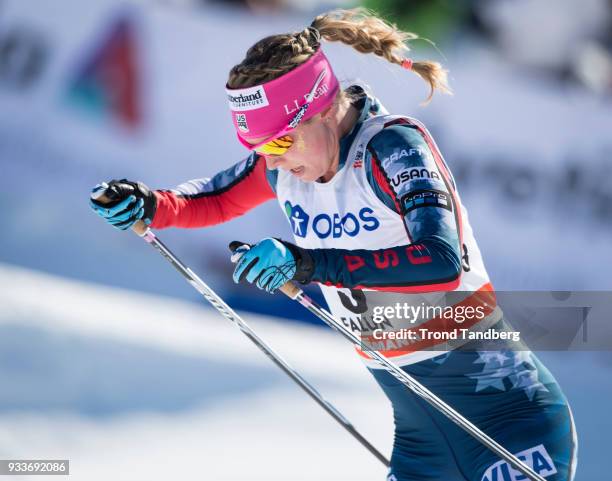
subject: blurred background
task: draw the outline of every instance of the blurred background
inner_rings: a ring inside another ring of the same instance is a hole
[[[235,139],[223,90],[229,70],[256,40],[271,34],[304,29],[315,15],[333,8],[365,5],[399,26],[433,41],[413,41],[413,58],[438,60],[449,69],[454,96],[438,95],[424,108],[427,86],[418,77],[373,56],[359,54],[344,45],[323,44],[342,83],[366,82],[391,112],[415,116],[429,127],[454,174],[493,283],[500,290],[612,290],[612,17],[610,0],[366,0],[362,2],[305,0],[108,0],[0,1],[0,6],[0,210],[4,225],[0,242],[0,458],[70,458],[72,475],[76,479],[338,480],[383,479],[386,471],[216,312],[155,252],[134,235],[113,230],[91,212],[86,202],[93,184],[120,177],[141,180],[153,188],[171,188],[189,179],[212,176],[248,154]],[[254,241],[270,235],[292,238],[286,218],[273,201],[228,224],[201,230],[166,230],[159,237],[331,400],[386,454],[393,443],[390,406],[349,346],[289,300],[232,284],[227,244],[232,240]],[[574,410],[580,445],[577,481],[602,479],[612,423],[608,408],[612,395],[611,352],[544,353],[540,356],[559,380]]]

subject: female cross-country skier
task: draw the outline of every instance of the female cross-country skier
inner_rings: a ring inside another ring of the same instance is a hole
[[[342,90],[321,46],[322,40],[342,42],[363,53],[373,53],[420,76],[435,90],[448,91],[445,72],[438,63],[405,58],[407,40],[417,38],[360,9],[340,10],[320,15],[303,31],[266,37],[249,48],[243,61],[231,69],[226,87],[233,122],[239,142],[251,151],[248,157],[209,179],[191,180],[171,190],[149,190],[144,184],[123,179],[109,182],[121,196],[112,207],[91,203],[93,209],[118,229],[128,229],[140,218],[153,228],[210,226],[232,219],[275,197],[293,229],[295,243],[268,237],[242,251],[232,277],[272,293],[286,282],[318,283],[333,315],[363,336],[371,336],[376,328],[390,329],[396,321],[387,314],[383,322],[374,322],[375,313],[387,312],[385,308],[451,298],[452,307],[475,306],[478,292],[493,291],[452,175],[429,132],[422,123],[405,115],[392,115],[364,88],[354,84]],[[416,345],[383,350],[388,357],[546,479],[553,481],[572,481],[576,463],[576,438],[569,405],[552,375],[529,350],[435,350],[436,340],[421,339]],[[394,411],[395,437],[388,481],[516,481],[527,479],[422,400],[369,358],[367,349],[357,351],[389,399]],[[507,330],[500,308],[488,304],[482,316],[455,321],[471,331]],[[439,318],[422,318],[415,325],[439,330]]]

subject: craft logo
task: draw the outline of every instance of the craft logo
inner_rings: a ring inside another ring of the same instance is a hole
[[[421,179],[426,178],[431,179],[440,180],[440,176],[436,171],[432,170],[431,171],[425,168],[413,168],[404,170],[395,175],[391,180],[391,184],[395,187],[397,187],[406,182],[411,181],[415,179]]]
[[[542,477],[547,477],[557,473],[557,471],[551,458],[544,446],[541,444],[532,448],[523,451],[516,454],[517,457]],[[482,476],[481,481],[519,481],[527,479],[524,475],[510,466],[506,461],[499,461],[489,467]]]
[[[246,133],[249,132],[246,116],[245,114],[241,114],[237,113],[235,114],[236,120],[237,125],[239,129],[239,130]]]
[[[398,153],[397,151],[388,157],[384,158],[382,161],[382,166],[387,168],[387,163],[394,162],[404,157],[408,157],[413,155],[417,155],[422,156],[422,152],[420,148],[412,148],[407,150],[402,148]]]
[[[263,85],[239,90],[226,90],[230,108],[233,111],[246,111],[258,109],[269,105],[269,104]]]
[[[356,215],[350,212],[343,215],[336,213],[330,214],[322,213],[318,214],[314,217],[310,226],[313,232],[318,238],[323,239],[330,237],[335,238],[339,238],[346,234],[350,237],[355,237],[362,229],[368,231],[374,231],[380,227],[380,221],[373,215],[374,211],[368,207],[363,207]],[[300,205],[292,205],[288,200],[285,204],[285,210],[293,231],[296,236],[304,238],[308,232],[310,216],[306,213]]]
[[[141,123],[140,86],[140,74],[136,57],[135,34],[133,25],[129,17],[124,16],[115,21],[98,46],[94,48],[70,83],[68,89],[67,96],[70,102],[98,115],[112,116],[130,128],[136,127]]]

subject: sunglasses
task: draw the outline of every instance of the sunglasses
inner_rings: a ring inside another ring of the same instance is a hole
[[[315,94],[327,72],[327,69],[324,69],[317,78],[311,90],[305,97],[305,103],[299,109],[295,115],[284,128],[272,137],[272,140],[266,140],[255,145],[248,144],[240,137],[240,141],[251,150],[263,155],[272,156],[279,156],[285,154],[292,146],[295,140],[292,136],[287,134],[296,128],[302,120],[308,108],[314,99]]]

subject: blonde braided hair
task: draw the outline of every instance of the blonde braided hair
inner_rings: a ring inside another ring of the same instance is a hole
[[[338,41],[350,46],[362,53],[372,53],[400,66],[405,66],[405,55],[410,49],[406,43],[419,37],[416,34],[399,30],[396,26],[385,21],[362,7],[348,10],[340,9],[325,13],[316,17],[309,27],[300,32],[268,36],[255,44],[247,51],[245,59],[231,69],[227,84],[228,88],[247,88],[272,80],[290,71],[307,60],[319,48],[321,39],[332,42]],[[447,93],[452,93],[447,83],[447,72],[439,63],[431,61],[412,61],[409,67],[429,84],[430,90],[426,103],[430,100],[435,90]]]

